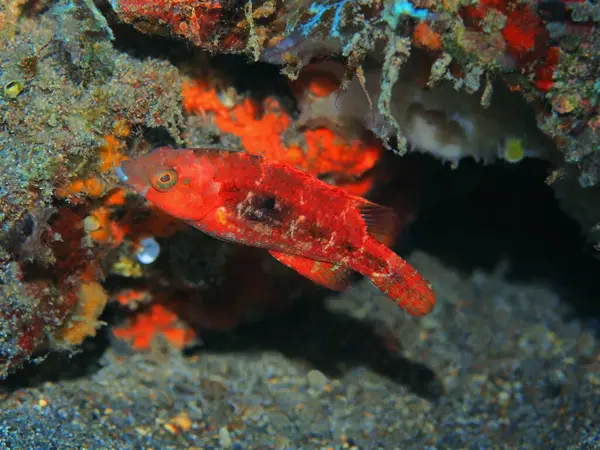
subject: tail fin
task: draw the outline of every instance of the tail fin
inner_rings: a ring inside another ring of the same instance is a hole
[[[386,273],[376,272],[371,273],[369,278],[376,287],[392,299],[403,309],[409,314],[413,316],[422,316],[430,313],[433,309],[436,301],[434,292],[431,286],[416,270],[400,257],[393,252],[389,260],[391,271]]]
[[[362,218],[372,241],[365,243],[364,249],[369,250],[360,258],[353,260],[355,266],[351,268],[369,278],[375,286],[391,298],[411,315],[416,316],[421,316],[431,313],[435,304],[435,295],[430,284],[411,266],[402,258],[387,247],[393,243],[402,223],[393,209],[373,203],[359,197],[355,197]]]

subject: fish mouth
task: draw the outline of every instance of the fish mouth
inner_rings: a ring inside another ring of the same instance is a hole
[[[122,183],[127,183],[129,178],[128,177],[125,171],[122,166],[123,165],[119,165],[116,169],[116,175]]]
[[[115,169],[115,174],[122,183],[126,184],[135,191],[145,197],[150,186],[147,182],[145,177],[140,174],[139,166],[133,164],[129,161],[122,161],[119,166]]]

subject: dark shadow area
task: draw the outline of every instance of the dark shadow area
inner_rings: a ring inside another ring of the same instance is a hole
[[[561,210],[552,190],[545,182],[550,170],[548,165],[540,161],[526,160],[517,165],[503,164],[481,166],[467,160],[455,171],[427,157],[423,157],[424,175],[425,181],[420,214],[411,231],[414,246],[441,259],[445,263],[464,273],[469,273],[476,269],[492,270],[500,261],[507,259],[510,264],[509,279],[516,281],[537,281],[550,285],[573,307],[575,315],[583,320],[600,317],[600,284],[598,280],[600,261],[594,257],[578,224]]]
[[[118,50],[140,59],[149,58],[166,59],[174,63],[178,63],[188,59],[193,53],[195,49],[192,45],[188,44],[181,40],[174,39],[167,36],[145,34],[136,30],[133,26],[127,24],[120,21],[108,1],[102,1],[97,4],[98,8],[107,21],[112,31],[115,38],[112,45]]]
[[[86,339],[74,352],[58,351],[36,355],[21,368],[0,382],[0,393],[9,393],[21,389],[39,386],[47,382],[57,382],[71,380],[89,376],[97,372],[101,367],[99,361],[109,345],[108,329],[103,326],[95,337]],[[103,316],[102,320],[107,320]]]
[[[368,321],[361,321],[346,315],[329,311],[323,305],[323,299],[333,293],[319,288],[312,288],[309,294],[311,302],[298,301],[298,306],[285,314],[266,319],[251,325],[242,326],[233,331],[201,331],[202,347],[197,346],[186,351],[188,355],[199,353],[231,353],[258,354],[268,351],[277,351],[289,358],[306,362],[330,377],[340,377],[353,367],[367,367],[393,382],[404,386],[420,397],[433,401],[438,400],[443,394],[443,385],[431,368],[423,364],[406,359],[399,352],[390,350],[387,336],[376,330],[376,326]],[[101,368],[99,361],[107,348],[114,339],[110,337],[110,324],[115,324],[124,318],[122,310],[113,306],[100,319],[109,322],[109,327],[102,328],[96,337],[88,339],[78,348],[76,353],[56,352],[40,355],[40,362],[32,361],[0,383],[0,393],[9,393],[20,389],[39,386],[46,382],[56,382],[72,380],[92,375]],[[131,349],[123,343],[124,347],[118,352],[130,353]],[[307,284],[302,279],[297,285]]]
[[[216,55],[211,61],[211,66],[217,70],[228,75],[232,83],[238,92],[248,96],[260,103],[265,99],[274,95],[277,96],[282,106],[286,112],[292,115],[296,114],[296,102],[289,85],[289,80],[280,73],[281,67],[266,63],[249,61],[246,57],[238,55],[224,55]]]
[[[202,352],[215,353],[230,353],[235,352],[260,354],[266,351],[277,351],[289,358],[305,361],[330,377],[338,377],[353,367],[367,367],[396,383],[401,384],[417,395],[430,400],[438,400],[443,394],[443,387],[433,370],[425,365],[408,360],[399,354],[390,352],[384,343],[385,337],[378,334],[373,324],[366,321],[361,321],[343,314],[334,313],[325,309],[320,302],[314,302],[310,308],[301,302],[300,306],[286,315],[265,320],[255,324],[241,327],[229,333],[203,331],[201,335],[205,348]]]

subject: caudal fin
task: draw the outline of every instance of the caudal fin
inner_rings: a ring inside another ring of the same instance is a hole
[[[435,294],[430,284],[408,263],[396,254],[393,254],[393,263],[388,266],[392,269],[388,272],[374,272],[368,277],[374,285],[398,304],[403,309],[409,314],[413,316],[422,316],[428,314],[433,310],[436,301]]]
[[[354,196],[368,233],[373,239],[365,243],[363,256],[353,259],[353,269],[366,276],[372,281],[374,285],[391,298],[402,308],[414,316],[422,316],[431,312],[435,304],[435,295],[430,284],[411,266],[403,259],[387,247],[394,241],[402,222],[393,209],[376,204]]]

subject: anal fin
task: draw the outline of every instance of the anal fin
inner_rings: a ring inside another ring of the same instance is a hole
[[[284,253],[273,250],[269,250],[270,254],[281,263],[297,272],[315,283],[323,286],[335,291],[342,291],[350,286],[354,272],[349,268],[345,266],[327,262],[314,260],[306,257]]]

